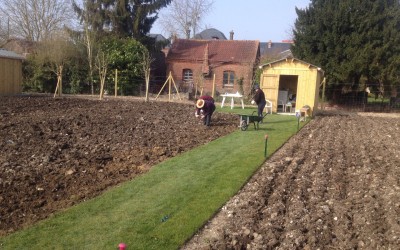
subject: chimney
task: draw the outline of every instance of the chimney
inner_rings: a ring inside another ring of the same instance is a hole
[[[175,33],[173,33],[171,37],[171,43],[172,45],[175,41],[176,39],[177,41],[177,34]]]
[[[270,39],[268,43],[268,48],[271,48],[272,46],[272,41]]]
[[[234,32],[232,31],[234,30],[230,31],[230,40],[233,40]]]

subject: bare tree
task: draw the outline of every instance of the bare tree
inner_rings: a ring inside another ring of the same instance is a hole
[[[34,41],[40,41],[48,39],[55,32],[62,29],[64,25],[65,25],[72,21],[70,17],[74,15],[72,11],[70,0],[0,0],[0,16],[1,20],[9,20],[9,27],[10,35]]]
[[[79,16],[81,17],[81,23],[83,26],[84,37],[83,41],[86,48],[87,53],[87,57],[89,68],[89,81],[91,88],[91,94],[94,95],[94,63],[96,55],[96,46],[97,34],[90,23],[89,18],[90,20],[89,14],[88,7],[89,9],[89,4],[87,0],[83,0],[83,7],[79,6],[74,0],[73,3],[74,10],[79,12]]]
[[[105,82],[107,74],[109,61],[109,57],[107,53],[103,51],[99,51],[99,52],[96,57],[96,61],[95,65],[98,71],[100,82],[100,91],[99,98],[100,100],[103,99],[104,94],[104,90]]]
[[[42,65],[45,66],[57,76],[57,82],[54,97],[61,96],[62,92],[62,84],[63,70],[65,63],[68,59],[75,51],[70,41],[67,33],[61,31],[53,34],[52,39],[50,39],[40,42],[35,57],[38,62]]]
[[[6,42],[9,37],[8,34],[8,21],[9,20],[5,19],[6,20],[0,19],[0,46],[5,42]]]
[[[144,74],[146,86],[146,90],[145,101],[148,102],[149,100],[149,87],[150,81],[151,65],[152,63],[155,59],[151,57],[150,52],[149,54],[148,50],[144,50],[143,52],[142,69]]]
[[[94,64],[95,44],[95,38],[96,36],[94,32],[88,29],[87,23],[85,23],[84,29],[85,35],[84,42],[87,52],[87,56],[89,67],[89,80],[91,88],[91,94],[94,95],[94,91],[93,76],[94,68],[93,64]]]
[[[174,0],[168,8],[166,13],[160,13],[160,21],[164,30],[172,36],[175,35],[179,37],[184,37],[188,38],[195,36],[202,23],[202,20],[206,14],[208,14],[211,9],[214,2],[213,0]]]

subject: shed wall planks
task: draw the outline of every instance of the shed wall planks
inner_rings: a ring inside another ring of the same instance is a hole
[[[272,101],[273,105],[273,112],[277,112],[277,104],[280,76],[297,76],[296,110],[306,105],[311,106],[311,113],[318,107],[319,97],[319,85],[323,77],[323,72],[318,67],[296,59],[282,59],[282,60],[268,64],[262,65],[262,73],[260,81],[262,83],[262,87],[268,100]]]
[[[22,91],[22,62],[20,59],[6,58],[0,57],[0,95],[9,95],[20,94]]]

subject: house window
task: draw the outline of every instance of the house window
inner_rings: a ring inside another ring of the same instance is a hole
[[[193,88],[193,71],[190,69],[184,69],[183,72],[182,81],[183,79],[183,84],[179,87],[182,92],[192,92]]]
[[[185,83],[189,83],[193,81],[193,71],[190,69],[184,69],[183,72],[183,76],[182,78]]]
[[[234,71],[224,71],[223,74],[223,86],[233,87],[234,83],[235,76]]]

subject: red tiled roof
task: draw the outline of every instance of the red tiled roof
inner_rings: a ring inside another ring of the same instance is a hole
[[[247,40],[202,40],[182,39],[178,39],[173,42],[167,57],[167,61],[175,60],[184,61],[195,61],[202,62],[204,58],[208,43],[208,53],[209,65],[228,62],[231,63],[254,63],[257,58],[259,47],[259,41]]]

